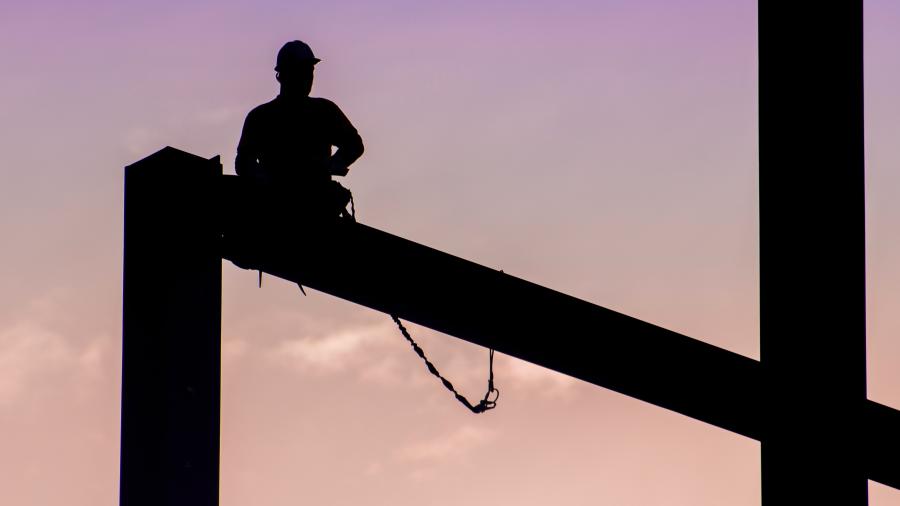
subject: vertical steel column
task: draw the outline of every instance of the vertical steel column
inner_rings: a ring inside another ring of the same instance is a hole
[[[218,504],[221,292],[221,260],[218,244],[215,198],[216,182],[222,171],[219,159],[208,160],[171,148],[166,148],[125,168],[125,228],[123,318],[123,371],[120,498],[121,506],[214,506]]]
[[[863,1],[857,0],[811,3],[759,0],[760,235],[761,279],[761,357],[767,402],[762,443],[762,496],[764,505],[829,504],[859,506],[867,504],[867,485],[862,456],[862,417],[866,398],[863,101]]]

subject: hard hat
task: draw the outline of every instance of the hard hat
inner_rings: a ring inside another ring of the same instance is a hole
[[[301,65],[313,65],[322,60],[315,57],[309,45],[299,40],[295,40],[285,44],[278,52],[275,71],[279,71],[285,68]]]

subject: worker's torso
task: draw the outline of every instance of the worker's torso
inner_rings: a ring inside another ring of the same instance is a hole
[[[258,145],[258,157],[261,169],[271,181],[296,182],[311,184],[324,183],[330,180],[328,161],[332,153],[332,131],[335,120],[331,104],[323,99],[307,97],[302,99],[292,100],[279,97],[274,100],[258,107],[251,113],[257,116],[253,124],[256,131],[252,133]]]

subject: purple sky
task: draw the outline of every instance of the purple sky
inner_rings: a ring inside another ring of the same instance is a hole
[[[465,2],[167,2],[21,2],[0,4],[0,168],[0,233],[4,240],[0,280],[0,504],[108,506],[117,505],[123,166],[169,144],[207,157],[222,154],[226,172],[233,172],[234,152],[245,112],[278,93],[272,70],[275,52],[287,39],[305,39],[321,58],[313,94],[335,100],[356,125],[368,149],[349,177],[362,222],[758,359],[756,2],[689,1]],[[465,413],[427,372],[385,316],[316,292],[305,298],[292,285],[270,278],[257,290],[254,275],[225,263],[223,310],[222,506],[261,505],[431,504],[743,506],[759,504],[759,445],[754,441],[504,356],[497,356],[496,375],[504,396],[497,410],[478,417]],[[900,170],[900,62],[900,4],[882,0],[867,2],[867,77],[869,398],[900,408],[900,265]],[[414,334],[443,371],[471,397],[484,388],[486,351],[413,325]],[[900,493],[873,483],[871,505],[900,505]]]

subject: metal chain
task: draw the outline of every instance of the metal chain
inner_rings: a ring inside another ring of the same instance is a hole
[[[494,376],[493,369],[494,349],[489,349],[489,371],[488,388],[483,399],[477,405],[473,405],[469,400],[457,391],[451,382],[442,376],[432,362],[429,361],[421,347],[415,342],[400,320],[396,315],[391,314],[392,318],[397,325],[402,334],[411,345],[416,353],[422,358],[430,372],[439,379],[446,388],[453,393],[457,400],[474,413],[478,414],[495,408],[500,392],[494,385]],[[349,197],[350,213],[349,217],[345,214],[351,221],[355,222],[355,205],[352,193],[348,189]],[[262,272],[260,269],[259,274],[259,285],[261,288],[262,280]],[[298,284],[301,290],[306,295],[302,285]],[[496,393],[492,400],[491,396]]]
[[[494,350],[490,348],[489,355],[489,372],[488,389],[483,399],[476,405],[473,404],[456,390],[450,381],[443,377],[436,368],[433,363],[428,360],[422,349],[412,338],[397,316],[392,314],[391,317],[397,325],[400,331],[413,348],[416,353],[422,358],[430,372],[439,379],[446,388],[453,393],[457,400],[474,413],[478,414],[496,407],[496,403],[499,398],[500,391],[494,387],[494,383],[493,364]],[[491,400],[491,396],[496,391],[496,395]]]

